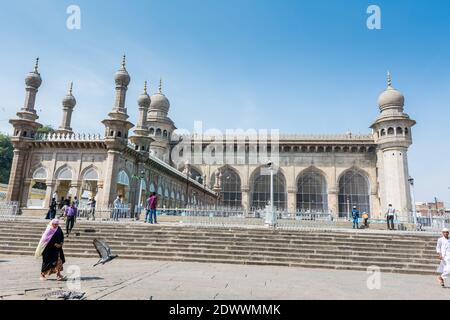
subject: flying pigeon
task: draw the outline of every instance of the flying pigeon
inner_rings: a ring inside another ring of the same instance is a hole
[[[100,259],[94,266],[94,267],[100,264],[104,265],[105,264],[109,262],[118,257],[117,255],[112,255],[111,252],[111,248],[103,241],[96,239],[94,239],[93,243],[100,257]]]

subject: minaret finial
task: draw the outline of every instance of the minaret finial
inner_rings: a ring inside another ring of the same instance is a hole
[[[122,68],[125,68],[126,66],[126,56],[124,53],[122,63]]]
[[[160,78],[159,89],[159,93],[162,94],[162,78]]]
[[[144,94],[147,94],[147,79],[144,83]]]
[[[390,72],[388,69],[387,75],[387,79],[388,87],[392,87],[392,77]]]
[[[35,68],[36,69],[34,69],[36,73],[38,73],[39,63],[39,59],[41,58],[37,57],[36,59]]]
[[[71,95],[72,97],[73,93],[73,82],[71,82],[69,88],[69,95]]]

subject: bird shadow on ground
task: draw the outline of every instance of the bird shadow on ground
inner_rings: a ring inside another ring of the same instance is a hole
[[[0,263],[5,263],[9,262],[9,260],[0,260]]]

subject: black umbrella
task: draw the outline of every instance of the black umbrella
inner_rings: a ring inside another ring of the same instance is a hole
[[[111,248],[104,241],[96,239],[94,239],[93,243],[100,257],[100,259],[94,266],[94,267],[100,264],[104,265],[105,264],[109,262],[118,257],[117,255],[112,255],[111,250]]]

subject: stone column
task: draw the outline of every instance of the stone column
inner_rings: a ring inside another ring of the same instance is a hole
[[[113,150],[108,150],[108,154],[106,162],[105,176],[104,181],[103,188],[103,192],[102,203],[98,203],[104,208],[108,208],[110,204],[112,204],[114,200],[117,195],[117,175],[116,164],[120,155],[120,152]]]
[[[77,180],[78,181],[72,181],[70,186],[69,193],[70,193],[72,197],[72,201],[76,196],[80,201],[80,192],[81,182]]]
[[[27,204],[29,196],[32,180],[30,179],[25,179],[23,183],[22,193],[19,202],[19,207],[27,207]]]
[[[288,188],[287,201],[287,208],[289,213],[295,213],[297,208],[296,207],[296,202],[297,190],[294,188]]]
[[[339,201],[338,197],[339,193],[339,190],[335,186],[331,188],[329,188],[328,193],[328,207],[329,211],[331,211],[334,218],[338,218],[339,216]]]
[[[46,186],[47,186],[45,199],[44,202],[44,208],[49,208],[51,203],[52,197],[55,189],[56,183],[56,181],[52,180],[48,181],[46,181]],[[57,201],[59,200],[57,199],[56,199]]]
[[[249,211],[250,209],[250,201],[251,203],[250,196],[250,190],[248,186],[243,186],[242,188],[241,186],[242,200],[242,206],[245,211]]]
[[[7,193],[6,200],[9,201],[15,201],[19,202],[19,208],[23,205],[21,201],[22,199],[22,194],[25,189],[22,182],[25,178],[25,172],[24,168],[26,161],[27,154],[25,150],[15,149],[12,163],[10,176]]]

